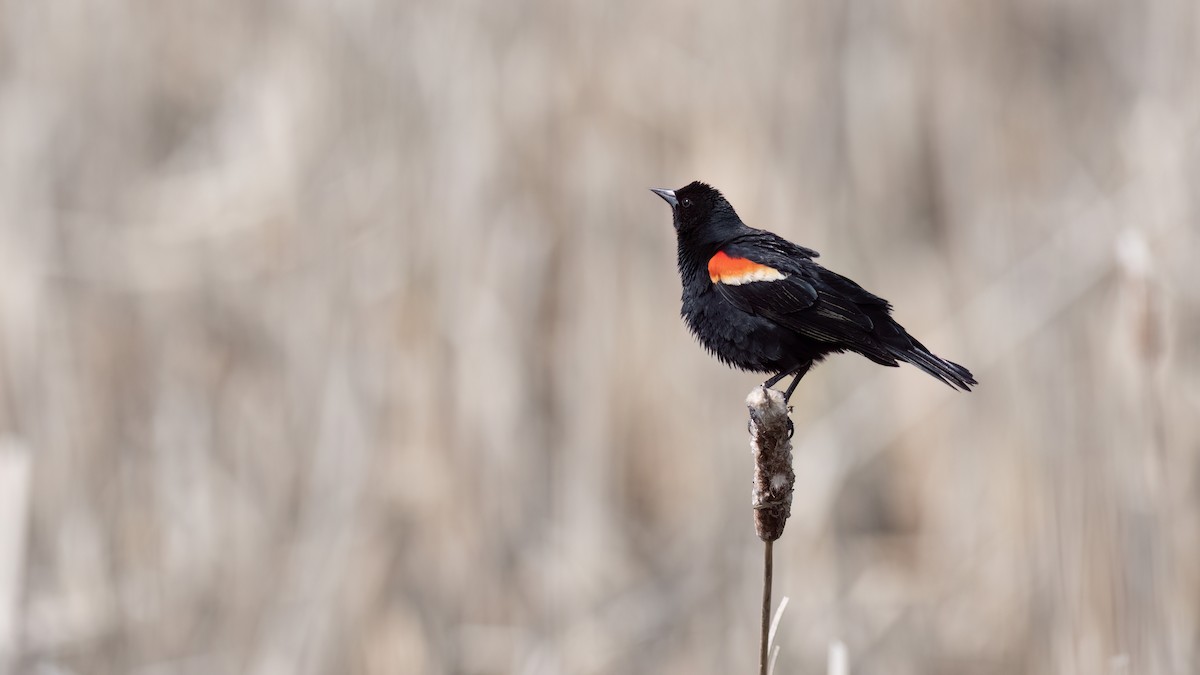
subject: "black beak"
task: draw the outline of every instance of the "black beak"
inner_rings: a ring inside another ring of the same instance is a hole
[[[678,201],[673,190],[655,188],[651,188],[652,191],[663,199],[673,208],[678,205]]]

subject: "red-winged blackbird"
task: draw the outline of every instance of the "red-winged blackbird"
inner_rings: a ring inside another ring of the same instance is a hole
[[[678,264],[683,286],[681,313],[691,331],[711,353],[728,365],[749,371],[775,374],[763,384],[769,388],[790,374],[795,376],[784,395],[787,400],[810,367],[830,354],[852,351],[882,365],[897,367],[899,361],[910,363],[950,386],[967,391],[977,383],[968,369],[933,354],[890,317],[891,305],[849,279],[828,270],[814,261],[818,252],[792,243],[774,234],[746,226],[723,195],[708,184],[694,182],[678,190],[651,189],[671,205],[678,246]]]

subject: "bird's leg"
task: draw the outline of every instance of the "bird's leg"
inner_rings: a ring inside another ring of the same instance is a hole
[[[792,372],[796,375],[789,385],[785,393],[785,404],[789,401],[792,394],[800,381],[812,366],[812,362],[810,360]]]
[[[789,400],[798,382],[807,372],[812,367],[812,362],[808,361],[793,369],[781,371],[763,383],[763,388],[770,388],[786,377],[795,374],[795,378],[791,383],[785,394],[785,403]]]
[[[787,404],[792,394],[800,381],[812,366],[812,361],[808,361],[794,370],[788,371],[777,376],[769,382],[775,383],[788,374],[794,374],[794,378],[788,387],[785,393],[785,405]],[[787,407],[788,415],[788,430],[787,434],[789,439],[794,435],[794,425],[790,415],[792,408],[789,404]]]
[[[770,388],[776,384],[781,380],[794,372],[794,370],[784,370],[775,375],[763,383],[763,388]]]

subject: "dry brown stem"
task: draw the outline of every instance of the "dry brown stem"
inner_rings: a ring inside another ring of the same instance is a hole
[[[751,448],[755,461],[754,486],[752,499],[756,532],[764,542],[764,574],[760,645],[760,675],[768,673],[768,653],[771,593],[773,578],[773,541],[781,536],[790,513],[795,478],[790,441],[791,425],[784,396],[779,392],[759,386],[750,393],[746,400],[750,418],[748,426]]]

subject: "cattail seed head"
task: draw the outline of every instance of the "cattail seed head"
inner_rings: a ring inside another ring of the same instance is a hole
[[[764,541],[774,541],[782,535],[791,508],[795,478],[792,462],[792,451],[790,439],[791,427],[787,406],[782,393],[759,386],[748,395],[746,402],[749,412],[749,425],[750,443],[755,462],[752,499],[757,535]]]

